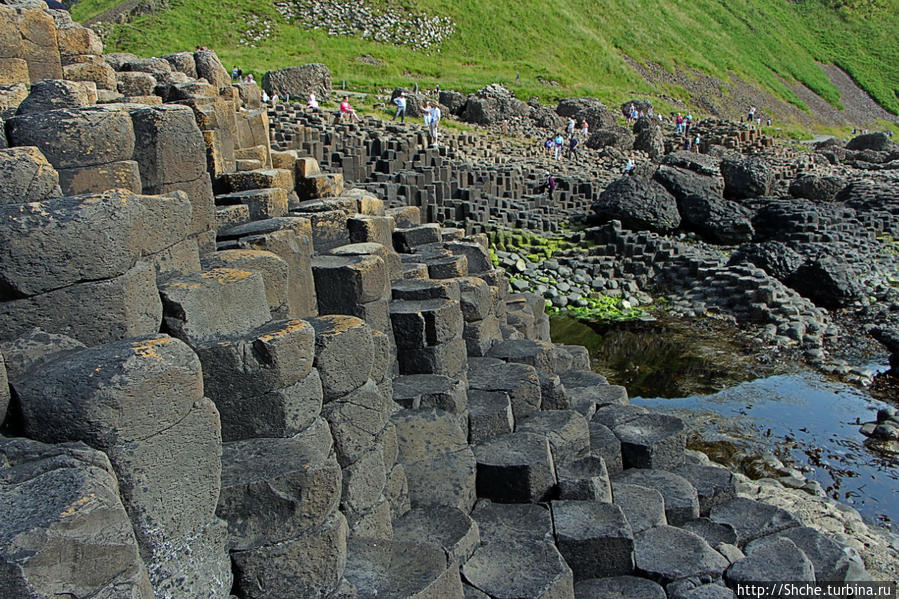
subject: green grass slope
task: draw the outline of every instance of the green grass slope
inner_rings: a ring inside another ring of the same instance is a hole
[[[269,69],[311,62],[326,62],[336,83],[346,79],[350,88],[370,90],[411,83],[414,77],[422,86],[473,91],[493,81],[507,83],[521,97],[538,96],[545,99],[574,95],[591,95],[613,104],[638,95],[658,95],[625,61],[624,54],[639,61],[654,61],[669,69],[688,67],[727,80],[732,73],[803,109],[803,103],[782,81],[802,83],[839,108],[839,93],[816,63],[836,64],[850,74],[876,101],[895,114],[899,109],[899,0],[555,0],[402,0],[395,2],[368,0],[369,4],[450,17],[456,24],[456,33],[444,43],[437,54],[348,37],[330,37],[325,33],[286,23],[269,0],[170,0],[170,9],[111,28],[106,51],[127,51],[150,56],[206,45],[216,50],[228,68],[235,64],[259,74]],[[239,44],[248,19],[255,15],[273,21],[273,35],[254,49]],[[83,21],[110,8],[110,0],[83,0],[71,10],[75,18]],[[672,85],[664,93],[675,98],[687,98],[684,90]],[[355,59],[367,54],[383,62],[382,66],[366,64]],[[559,87],[540,84],[538,77],[559,82]]]

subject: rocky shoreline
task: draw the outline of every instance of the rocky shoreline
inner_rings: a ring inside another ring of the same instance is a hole
[[[626,389],[591,371],[587,349],[551,342],[544,295],[518,289],[492,259],[487,231],[512,228],[559,234],[578,213],[598,215],[572,242],[591,241],[595,253],[549,256],[564,268],[623,283],[635,295],[663,279],[708,305],[739,319],[760,316],[775,329],[770,342],[817,350],[828,337],[829,313],[751,260],[731,265],[712,249],[625,227],[626,205],[648,190],[647,203],[681,216],[676,189],[745,190],[757,184],[757,160],[726,155],[714,171],[706,155],[661,157],[677,144],[652,123],[638,122],[632,140],[617,129],[611,112],[592,100],[575,99],[551,108],[528,106],[493,87],[451,110],[486,125],[532,127],[524,118],[552,124],[570,112],[605,124],[616,140],[640,157],[639,171],[624,181],[616,174],[620,148],[591,149],[566,169],[551,203],[536,190],[548,160],[535,149],[475,133],[448,133],[435,148],[420,129],[366,118],[362,124],[336,122],[331,112],[306,113],[297,105],[262,106],[257,85],[233,83],[214,52],[203,49],[150,58],[104,53],[97,35],[36,1],[0,6],[0,26],[16,81],[2,88],[0,242],[0,594],[13,597],[246,598],[450,598],[733,597],[736,584],[764,579],[818,581],[895,579],[896,550],[843,507],[750,484],[687,447],[684,421],[630,404]],[[894,197],[851,182],[845,209],[817,208],[808,201],[743,197],[747,223],[810,251],[784,278],[803,282],[803,267],[827,278],[826,294],[854,306],[892,300],[883,272],[855,270],[880,247],[865,228],[895,234]],[[827,147],[837,161],[872,164],[865,177],[889,177],[893,149]],[[709,121],[706,131],[728,152],[772,147],[753,130]],[[792,165],[775,164],[761,182],[767,194]],[[312,85],[330,90],[330,77],[316,66]],[[845,269],[826,252],[831,246],[852,259]],[[719,225],[714,209],[692,221]],[[835,521],[820,531],[823,512]]]

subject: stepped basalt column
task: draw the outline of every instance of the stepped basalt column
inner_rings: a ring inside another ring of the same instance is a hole
[[[194,597],[227,598],[231,587],[231,574],[225,552],[225,524],[214,516],[220,488],[221,464],[220,416],[213,403],[204,397],[199,359],[185,344],[168,336],[153,335],[80,350],[31,374],[15,384],[25,435],[47,442],[81,441],[107,454],[118,479],[121,497],[132,523],[140,552],[157,597],[187,593]]]

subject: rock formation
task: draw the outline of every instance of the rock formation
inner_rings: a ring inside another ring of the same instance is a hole
[[[396,129],[398,139],[369,135],[364,146],[331,146],[359,138],[355,123],[323,136],[326,114],[296,118],[296,107],[260,108],[256,86],[233,85],[213,52],[180,53],[157,59],[107,55],[90,31],[68,23],[61,28],[40,4],[0,6],[6,72],[30,92],[5,111],[0,158],[0,419],[0,595],[12,597],[256,598],[311,597],[575,597],[610,589],[640,597],[718,594],[773,562],[791,575],[844,580],[859,575],[859,563],[832,561],[831,540],[784,510],[738,496],[732,473],[685,449],[684,422],[630,406],[626,390],[591,372],[586,349],[552,343],[543,296],[510,291],[509,276],[491,262],[487,234],[444,225],[452,219],[550,229],[562,219],[531,193],[537,179],[513,165],[456,167],[446,148],[426,149],[422,134]],[[797,312],[820,314],[753,266],[727,267],[698,254],[684,255],[657,235],[628,232],[615,219],[591,232],[601,248],[644,248],[629,255],[671,257],[663,268],[686,282],[694,271],[719,281],[790,323]],[[564,188],[567,211],[585,210],[601,190],[573,176]],[[638,180],[664,200],[664,230],[679,226],[678,199],[654,178]],[[530,114],[525,104],[485,94],[471,105],[493,105],[500,116]],[[476,136],[458,135],[453,152],[484,150]],[[714,205],[689,210],[691,226],[717,215]],[[777,236],[795,242],[798,228],[784,227]]]

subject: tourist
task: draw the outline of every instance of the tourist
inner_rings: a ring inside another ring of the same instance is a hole
[[[700,152],[700,148],[701,140],[700,134],[697,133],[693,141],[693,145],[692,150],[695,154],[696,153]]]
[[[755,120],[756,108],[754,105],[750,105],[750,107],[748,113],[748,121],[751,122]]]
[[[676,135],[680,135],[683,131],[684,123],[684,118],[678,113],[675,118],[675,131]]]
[[[246,83],[252,84],[256,84],[255,78],[254,77],[252,73],[251,73],[247,75],[246,79]]]
[[[546,193],[546,198],[552,200],[553,198],[553,194],[556,187],[556,181],[548,171],[545,175],[544,189]]]
[[[439,83],[437,83],[435,87],[435,96],[439,98],[439,97],[441,90]]]
[[[407,105],[406,97],[404,92],[400,92],[400,93],[393,101],[397,108],[394,116],[392,120],[395,121],[398,117],[401,119],[401,123],[404,123]]]
[[[588,137],[588,130],[589,130],[587,121],[583,120],[581,124],[581,128],[580,132],[583,139],[587,139]]]
[[[577,154],[577,148],[579,141],[577,137],[571,136],[569,139],[569,157],[574,158]]]
[[[340,116],[341,120],[359,121],[361,120],[357,113],[350,105],[348,96],[344,96],[342,101],[339,106]]]
[[[630,174],[635,168],[635,164],[630,156],[629,158],[628,156],[626,164],[623,170],[624,175],[625,174]]]
[[[569,117],[568,123],[566,131],[567,131],[568,135],[573,135],[576,126],[576,122],[574,118],[573,117]]]
[[[436,102],[428,102],[424,110],[425,116],[425,122],[429,130],[432,145],[436,146],[438,139],[438,127],[441,116],[441,112]]]
[[[554,137],[554,158],[559,161],[561,157],[561,152],[565,142],[564,138],[560,132]]]
[[[318,103],[314,92],[310,92],[309,97],[307,101],[307,109],[315,111],[319,111],[319,103]]]
[[[691,126],[692,128],[693,119],[692,115],[688,113],[688,114],[684,116],[684,121],[683,134],[689,138],[690,132]]]
[[[261,99],[263,103],[268,103],[270,100],[270,98],[265,90],[262,90],[262,92]]]
[[[631,124],[635,124],[638,119],[640,115],[635,105],[632,103],[630,106],[630,111],[629,116]]]
[[[231,73],[232,81],[237,81],[239,78],[239,70],[237,66],[234,66]]]
[[[552,154],[553,149],[555,144],[554,141],[554,137],[550,137],[544,142],[544,146],[545,152],[548,155]]]

